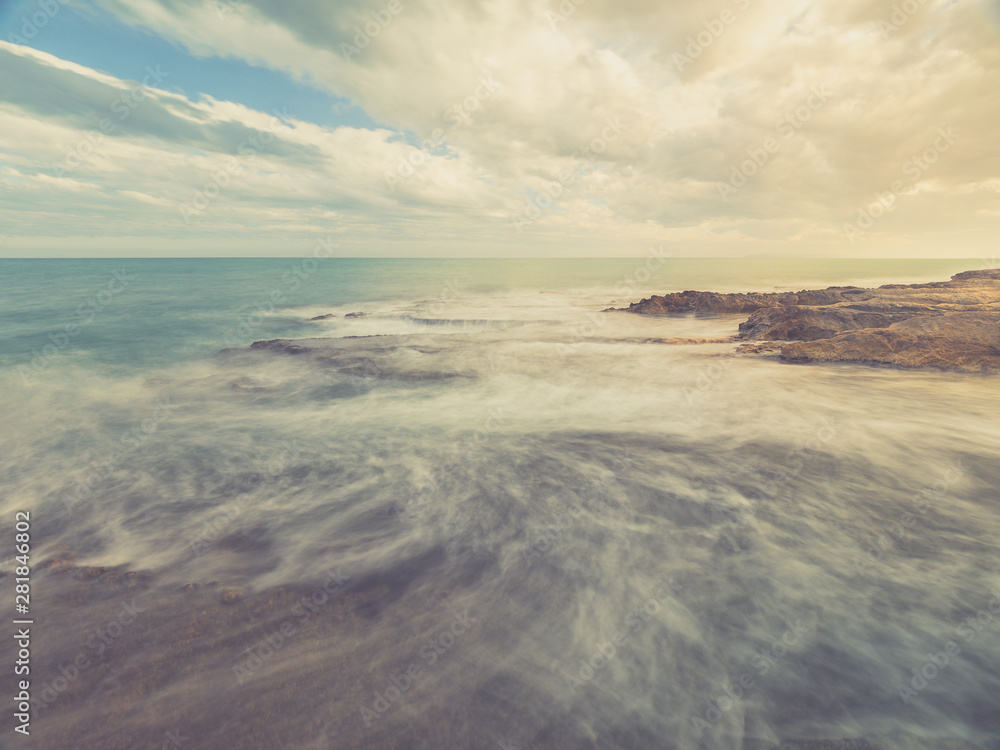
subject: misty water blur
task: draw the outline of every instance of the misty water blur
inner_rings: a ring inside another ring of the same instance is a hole
[[[883,747],[939,747],[945,737],[984,747],[1000,738],[1000,620],[997,385],[993,377],[850,367],[813,367],[732,356],[739,317],[651,318],[601,310],[657,293],[694,288],[763,291],[940,279],[978,266],[976,261],[696,261],[651,257],[611,261],[322,261],[308,273],[300,261],[3,261],[1,389],[6,394],[0,436],[4,518],[31,508],[35,574],[38,683],[52,684],[80,652],[91,661],[35,717],[43,746],[158,747],[177,728],[198,748],[282,747],[760,748],[807,740],[879,737]],[[87,641],[132,599],[143,610],[115,641]],[[919,673],[950,641],[961,647],[928,679]],[[278,338],[305,339],[299,354],[249,345]],[[116,271],[128,282],[99,297]],[[80,329],[63,344],[58,332],[73,321]]]

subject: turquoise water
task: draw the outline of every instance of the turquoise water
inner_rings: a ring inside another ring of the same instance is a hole
[[[160,747],[167,730],[191,737],[192,748],[245,748],[773,748],[820,740],[877,737],[890,748],[994,747],[1000,730],[994,699],[1000,686],[1000,576],[996,573],[1000,436],[996,379],[948,373],[792,365],[730,356],[739,317],[649,318],[602,310],[657,293],[695,289],[761,291],[935,280],[984,265],[979,261],[657,259],[618,260],[422,260],[170,259],[0,261],[0,388],[5,395],[0,443],[4,517],[31,510],[37,716],[33,725],[37,747]],[[142,610],[105,643],[99,635],[132,603]],[[313,353],[250,344],[296,338]],[[64,671],[81,653],[88,662],[71,680]]]
[[[838,284],[934,280],[983,264],[977,260],[882,260],[665,259],[662,263],[652,254],[642,259],[508,260],[417,259],[108,259],[0,260],[0,317],[3,321],[0,363],[14,366],[52,342],[47,337],[75,323],[83,327],[64,350],[96,357],[102,366],[132,365],[140,367],[210,356],[234,336],[242,321],[263,307],[268,310],[272,292],[285,297],[251,334],[237,336],[242,342],[303,334],[303,310],[366,304],[405,305],[421,300],[473,298],[524,292],[591,290],[609,297],[628,295],[623,303],[656,293],[694,289],[766,291],[777,285],[820,287]],[[96,299],[123,270],[128,284],[109,298]]]

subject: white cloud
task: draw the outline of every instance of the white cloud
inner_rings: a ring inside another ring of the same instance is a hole
[[[65,204],[83,228],[97,222],[179,238],[245,232],[302,235],[325,228],[331,217],[371,249],[382,236],[386,248],[446,244],[454,254],[473,246],[521,255],[580,241],[615,252],[641,253],[649,242],[676,241],[675,255],[760,252],[759,245],[807,254],[924,253],[957,221],[968,221],[967,243],[982,244],[995,234],[994,191],[970,186],[991,185],[999,172],[994,129],[999,116],[997,26],[986,2],[953,2],[717,0],[705,3],[602,0],[547,2],[540,0],[434,0],[422,4],[401,0],[396,14],[383,2],[284,4],[274,0],[235,4],[222,15],[211,3],[103,0],[119,17],[186,45],[195,55],[237,57],[351,99],[389,129],[326,128],[296,119],[250,159],[240,159],[237,146],[257,131],[273,127],[273,116],[236,103],[153,90],[128,125],[113,134],[71,178],[100,186],[105,206]],[[13,167],[26,183],[84,135],[80,111],[98,114],[111,98],[135,85],[39,53],[4,44],[0,53],[24,60],[20,73],[63,88],[80,106],[59,108],[24,89],[0,111],[0,151],[19,154]],[[904,173],[911,159],[932,145],[939,128],[953,128],[956,143],[919,177],[858,246],[846,243],[842,225]],[[191,202],[235,157],[240,168],[203,210],[181,222],[177,205]],[[719,189],[772,139],[778,145],[724,201]],[[559,194],[517,233],[510,217],[528,215],[533,195]],[[384,27],[348,58],[343,49],[375,17]],[[401,134],[442,141],[419,155]],[[114,214],[124,192],[143,206]],[[24,232],[44,232],[46,221],[32,226],[29,212]],[[978,253],[972,245],[937,252]],[[609,121],[621,124],[608,139]]]

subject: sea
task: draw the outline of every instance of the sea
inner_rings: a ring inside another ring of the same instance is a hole
[[[0,456],[4,611],[30,621],[30,674],[14,678],[17,625],[5,625],[0,648],[6,702],[0,748],[370,748],[595,749],[1000,748],[1000,381],[990,376],[843,365],[815,366],[733,355],[740,316],[647,317],[614,310],[654,294],[688,290],[775,291],[936,281],[990,264],[985,260],[678,259],[653,248],[643,257],[608,259],[490,259],[208,258],[0,259]],[[30,737],[18,736],[17,695],[28,680]],[[15,612],[15,591],[27,591],[26,612]]]

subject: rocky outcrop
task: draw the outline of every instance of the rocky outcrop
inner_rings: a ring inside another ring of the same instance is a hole
[[[775,348],[766,342],[787,342],[780,347],[780,359],[789,362],[847,362],[913,368],[935,368],[982,372],[1000,370],[1000,268],[959,273],[948,281],[908,285],[892,284],[873,289],[834,287],[813,292],[745,294],[720,294],[708,292],[686,292],[650,298],[629,306],[628,311],[648,315],[751,312],[749,318],[739,326],[739,338],[744,342],[739,353],[765,353]]]
[[[848,362],[909,368],[932,368],[984,372],[1000,370],[1000,311],[996,312],[951,313],[919,316],[882,328],[872,328],[842,333],[828,339],[784,345],[781,350],[780,359],[791,362]]]
[[[874,312],[856,309],[852,306],[835,305],[820,307],[791,306],[761,309],[752,314],[750,318],[739,326],[739,337],[744,340],[778,340],[785,341],[796,340],[811,341],[829,338],[845,331],[872,328],[881,328],[906,319],[912,314],[897,312]]]
[[[760,309],[789,305],[828,305],[842,300],[845,293],[849,293],[854,287],[832,287],[824,290],[770,293],[744,293],[730,294],[709,292],[687,291],[652,297],[630,305],[625,309],[629,312],[650,315],[699,314],[731,314],[750,313]]]

